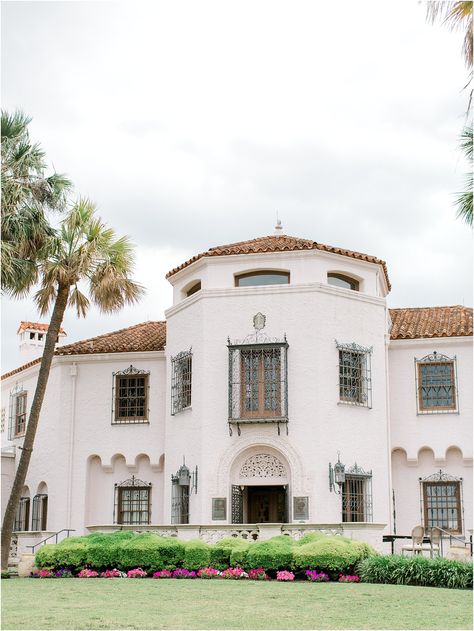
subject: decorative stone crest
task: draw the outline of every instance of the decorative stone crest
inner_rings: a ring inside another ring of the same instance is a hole
[[[275,456],[267,454],[258,454],[253,456],[252,456],[245,461],[240,471],[240,477],[243,478],[259,477],[263,478],[272,477],[286,477],[287,473],[285,468],[281,461]]]
[[[258,331],[262,330],[265,326],[266,320],[266,316],[264,315],[260,312],[259,312],[254,316],[253,321],[253,325],[256,331]]]

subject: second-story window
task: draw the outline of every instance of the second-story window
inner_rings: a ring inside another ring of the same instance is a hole
[[[27,391],[20,386],[16,386],[10,393],[10,399],[9,404],[10,408],[9,415],[8,440],[24,436],[26,431],[27,411]]]
[[[147,423],[149,415],[148,406],[149,372],[137,369],[131,365],[128,369],[113,373],[114,384],[112,424],[131,423]]]
[[[372,402],[371,395],[372,391],[371,374],[371,356],[372,348],[365,348],[354,343],[346,344],[342,344],[336,341],[336,345],[339,353],[339,398],[341,403],[345,403],[372,408]]]
[[[440,413],[448,413],[456,412],[458,408],[457,401],[457,395],[455,365],[456,357],[451,357],[435,352],[420,359],[415,359],[417,390],[417,406],[419,414]]]
[[[192,353],[191,349],[188,351],[184,351],[171,358],[171,365],[172,369],[171,380],[171,414],[174,415],[191,406],[192,390]]]

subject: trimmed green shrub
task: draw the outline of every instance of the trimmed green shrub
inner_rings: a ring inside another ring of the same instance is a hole
[[[340,536],[330,536],[324,535],[313,540],[294,547],[293,566],[297,571],[302,571],[308,569],[316,569],[328,573],[332,578],[336,578],[339,573],[349,574],[353,573],[354,566],[361,560],[371,554],[375,555],[376,553],[369,545],[364,542],[356,541]]]
[[[119,548],[119,556],[115,565],[119,569],[126,570],[140,567],[144,570],[149,571],[156,571],[166,569],[172,570],[182,565],[184,559],[185,547],[183,543],[174,538],[170,538],[162,537],[153,533],[147,532],[138,535],[134,538],[123,543]]]
[[[74,538],[74,541],[71,539],[56,545],[45,545],[38,550],[35,559],[35,563],[37,567],[42,568],[69,567],[73,569],[83,568],[86,563],[87,555],[90,545],[84,538]]]
[[[324,537],[328,536],[321,532],[315,532],[313,533],[307,533],[301,537],[298,541],[295,542],[295,545],[299,546],[314,542],[319,540]]]
[[[378,583],[425,586],[466,589],[473,589],[473,567],[472,562],[465,562],[440,558],[432,559],[420,556],[390,556],[369,557],[361,561],[358,566],[358,571],[362,581],[372,583]]]
[[[211,566],[217,569],[222,570],[232,567],[242,566],[248,549],[253,544],[239,537],[229,537],[221,540],[216,544],[211,547],[210,556],[210,562]]]
[[[245,563],[247,569],[263,567],[266,570],[275,570],[287,569],[292,567],[294,542],[290,537],[284,536],[279,536],[266,541],[253,543],[249,548]]]
[[[191,540],[185,543],[184,563],[183,564],[186,569],[193,570],[198,570],[207,567],[209,567],[211,559],[211,546],[200,540]]]

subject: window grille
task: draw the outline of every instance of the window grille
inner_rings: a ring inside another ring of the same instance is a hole
[[[372,403],[371,353],[373,349],[360,346],[354,343],[346,344],[341,344],[336,339],[336,346],[339,352],[339,394],[340,402],[349,404],[371,408]]]
[[[47,518],[48,498],[48,494],[38,494],[33,497],[32,518],[32,531],[47,531]]]
[[[288,344],[285,337],[284,341],[271,341],[259,343],[228,344],[229,354],[229,424],[236,424],[240,435],[240,423],[259,422],[267,422],[278,423],[278,431],[280,431],[279,423],[288,423],[287,359]]]
[[[451,357],[435,352],[420,359],[415,358],[415,370],[417,401],[417,408],[418,414],[446,413],[458,412],[458,391],[456,383],[457,379],[455,367],[456,361],[456,356]]]
[[[5,422],[6,412],[4,407],[2,408],[1,409],[1,418],[0,433],[4,433],[5,429]]]
[[[462,490],[462,479],[446,474],[439,470],[439,472],[420,480],[421,490],[420,488],[422,520],[425,528],[428,532],[433,527],[438,527],[455,534],[462,534],[462,509],[463,505]]]
[[[371,522],[373,518],[372,481],[372,471],[367,472],[356,464],[345,470],[345,481],[342,486],[342,522]]]
[[[14,525],[13,529],[15,532],[22,531],[29,531],[29,521],[30,497],[21,497],[19,503],[15,517]]]
[[[21,437],[25,434],[26,428],[27,391],[22,389],[24,388],[18,385],[10,392],[9,403],[9,416],[8,439],[11,440],[17,437]]]
[[[188,351],[184,351],[171,358],[172,369],[171,394],[171,414],[174,415],[191,406],[192,384],[192,349]]]
[[[171,475],[172,483],[172,496],[171,500],[172,504],[171,509],[171,524],[189,524],[189,499],[190,493],[189,484],[187,485],[180,484],[179,479],[179,475]]]
[[[151,484],[143,481],[132,476],[131,478],[119,483],[115,483],[114,523],[125,525],[146,525],[150,523],[151,511]]]
[[[144,423],[148,423],[149,415],[148,401],[149,399],[149,372],[137,369],[131,365],[125,370],[113,373],[112,412],[112,424]]]

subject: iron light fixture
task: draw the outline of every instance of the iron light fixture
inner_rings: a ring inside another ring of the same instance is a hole
[[[333,466],[329,462],[329,489],[337,494],[341,494],[342,490],[341,490],[346,478],[345,473],[345,465],[340,462],[340,452],[336,452],[338,453],[338,461]]]

